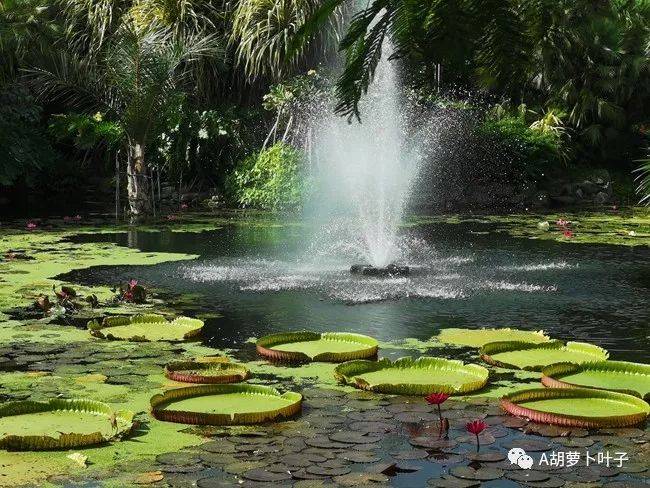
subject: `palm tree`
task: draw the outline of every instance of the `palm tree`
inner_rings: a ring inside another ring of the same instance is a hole
[[[251,80],[267,77],[277,80],[301,63],[316,63],[318,59],[323,59],[338,43],[343,21],[344,5],[347,0],[343,0],[325,16],[319,19],[318,29],[314,30],[308,42],[302,42],[298,48],[293,46],[294,38],[307,21],[319,12],[329,0],[238,0],[232,14],[232,31],[231,42],[234,47],[237,61],[243,68],[247,77]]]
[[[41,98],[56,97],[88,113],[93,113],[98,110],[105,112],[107,119],[115,121],[121,126],[124,136],[123,144],[127,155],[127,189],[130,214],[134,219],[151,213],[150,182],[151,177],[146,157],[146,147],[163,132],[170,109],[182,99],[191,65],[198,60],[214,54],[217,46],[214,38],[210,36],[177,36],[170,29],[160,28],[155,25],[139,28],[132,22],[125,22],[103,45],[96,56],[83,57],[62,52],[52,59],[49,66],[34,67],[28,72],[32,85]]]

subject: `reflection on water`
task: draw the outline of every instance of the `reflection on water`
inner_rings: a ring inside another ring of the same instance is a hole
[[[72,278],[86,282],[116,283],[135,276],[145,284],[178,293],[200,293],[200,310],[221,312],[222,318],[208,321],[211,343],[222,347],[273,331],[308,328],[315,330],[349,330],[371,334],[384,341],[412,337],[426,340],[442,327],[512,326],[527,329],[543,329],[561,339],[590,341],[609,349],[615,359],[647,361],[649,310],[647,305],[650,250],[625,247],[563,244],[554,242],[511,238],[505,235],[474,233],[472,225],[434,225],[418,227],[405,237],[408,251],[403,261],[414,269],[412,276],[386,279],[350,275],[349,264],[343,253],[316,253],[296,258],[302,236],[300,227],[264,227],[230,226],[217,231],[194,234],[170,232],[80,236],[74,240],[104,239],[150,251],[186,252],[201,255],[196,261],[168,263],[148,267],[104,267],[74,272]]]

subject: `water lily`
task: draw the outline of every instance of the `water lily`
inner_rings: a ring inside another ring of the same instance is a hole
[[[569,230],[565,230],[563,233],[563,236],[567,238],[572,238],[573,236],[573,232]]]
[[[439,420],[439,433],[438,437],[440,438],[442,435],[443,427],[444,423],[443,418],[441,412],[441,404],[445,402],[449,397],[451,395],[444,393],[432,393],[424,398],[430,405],[436,405],[438,410]]]
[[[188,204],[184,203],[182,203],[180,207],[183,211],[184,210],[189,208]]]
[[[173,214],[169,214],[168,216],[167,214],[167,220],[173,221],[171,220],[176,220],[177,216]]]
[[[566,227],[569,223],[569,221],[562,219],[560,219],[556,221],[556,225],[559,227]]]
[[[32,221],[28,221],[26,225],[26,229],[29,230],[33,230],[37,228],[38,226],[38,224],[36,222]]]
[[[480,445],[479,434],[487,428],[487,424],[481,420],[477,419],[466,424],[466,430],[476,436],[477,444],[477,453],[480,449]]]
[[[78,221],[79,221],[83,218],[78,214],[74,216],[73,219],[73,220]]]
[[[133,279],[131,279],[128,284],[129,284],[129,288],[132,289],[136,286],[137,286],[138,282],[137,280]]]

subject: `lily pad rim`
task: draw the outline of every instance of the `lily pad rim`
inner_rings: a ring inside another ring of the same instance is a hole
[[[92,335],[101,339],[136,342],[178,342],[195,338],[200,335],[205,323],[202,320],[190,317],[182,316],[177,316],[171,321],[167,320],[163,315],[152,313],[144,313],[146,314],[124,315],[110,315],[103,318],[101,323],[94,319],[88,322],[87,327]],[[197,327],[184,333],[182,339],[166,339],[152,340],[145,337],[137,336],[123,337],[111,335],[110,328],[115,327],[126,326],[134,324],[163,323],[167,326],[173,326],[179,322],[190,321],[196,325]]]
[[[243,381],[250,377],[250,371],[244,364],[225,361],[213,361],[209,362],[192,360],[178,360],[167,363],[164,369],[164,373],[167,378],[176,381],[186,383],[199,383],[203,384],[220,383],[233,383]],[[192,373],[186,372],[189,370],[196,370],[198,371],[222,369],[230,373],[212,375],[208,374]]]
[[[265,335],[256,341],[256,349],[259,354],[272,360],[278,361],[301,362],[340,362],[359,359],[376,357],[379,347],[378,341],[372,337],[362,334],[347,332],[326,332],[320,333],[307,330],[282,332]],[[359,350],[345,352],[323,352],[312,357],[300,351],[282,351],[273,348],[278,345],[299,342],[316,341],[323,339],[328,339],[360,344]]]
[[[79,433],[61,433],[58,438],[47,435],[6,435],[0,438],[0,448],[17,451],[62,450],[101,444],[116,440],[130,433],[135,426],[134,419],[134,413],[128,410],[116,410],[108,404],[100,401],[82,398],[63,399],[59,398],[52,398],[44,401],[25,400],[11,401],[0,405],[0,417],[18,416],[27,414],[63,411],[78,411],[90,414],[104,415],[109,419],[113,414],[124,425],[120,427],[119,421],[117,430],[110,436],[106,436],[99,431],[85,434]]]
[[[493,355],[505,352],[510,352],[537,349],[560,349],[564,347],[587,353],[592,354],[596,357],[596,352],[602,355],[603,361],[609,357],[609,352],[605,349],[594,344],[584,342],[555,340],[551,340],[547,342],[537,343],[530,343],[518,341],[499,341],[488,343],[483,346],[479,349],[479,354],[481,359],[488,364],[509,369],[516,369],[534,371],[540,371],[547,365],[539,366],[535,365],[531,366],[522,367],[495,359]]]
[[[455,394],[463,394],[479,390],[487,384],[489,377],[489,371],[483,366],[471,363],[465,363],[459,360],[428,356],[422,356],[416,359],[408,356],[391,361],[388,357],[378,361],[360,360],[348,361],[337,366],[334,370],[334,376],[340,382],[362,389],[376,392],[392,394],[427,394],[433,392]],[[450,385],[431,383],[432,384],[389,383],[371,384],[358,377],[363,374],[378,371],[384,369],[418,369],[427,368],[434,366],[454,367],[456,369],[463,369],[475,374],[477,379],[464,384],[456,388]]]
[[[522,341],[515,341],[532,344],[541,344],[551,342],[553,339],[543,330],[529,330],[507,327],[496,327],[492,328],[486,327],[475,329],[455,327],[447,327],[439,330],[437,334],[431,338],[445,344],[463,347],[470,347],[476,349],[478,349],[483,346],[472,346],[460,343],[441,340],[440,337],[446,331],[458,331],[474,333],[478,333],[486,331],[493,332],[521,332],[528,333],[531,335],[535,335],[544,340],[538,342]],[[492,342],[502,342],[500,341],[489,341]]]
[[[605,390],[582,388],[537,388],[521,390],[504,395],[500,401],[501,407],[507,412],[515,416],[527,418],[534,422],[547,424],[587,428],[623,427],[636,425],[644,421],[650,413],[650,405],[642,399],[633,395]],[[639,407],[639,414],[615,415],[604,417],[593,417],[578,415],[550,413],[522,406],[517,402],[524,402],[534,400],[543,400],[571,398],[592,398],[617,399]]]
[[[561,378],[566,375],[573,374],[585,371],[605,371],[627,373],[636,373],[645,374],[650,377],[650,365],[647,364],[624,361],[606,360],[578,364],[567,362],[555,363],[547,366],[542,369],[542,374],[541,381],[544,386],[552,388],[586,388],[623,393],[641,398],[646,398],[650,395],[650,391],[646,392],[645,397],[638,390],[608,388],[582,385],[564,381]]]
[[[281,394],[278,390],[269,386],[240,383],[230,384],[212,384],[191,386],[167,390],[163,393],[152,396],[150,400],[150,412],[155,419],[171,422],[196,425],[242,425],[263,423],[268,421],[289,418],[301,411],[303,396],[299,393],[288,391]],[[167,409],[166,407],[178,401],[190,398],[223,394],[228,393],[248,393],[263,396],[273,396],[285,399],[288,403],[285,407],[259,412],[242,412],[230,414],[197,412]]]

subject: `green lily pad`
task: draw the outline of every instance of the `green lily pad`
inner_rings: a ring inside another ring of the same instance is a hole
[[[514,415],[528,418],[535,422],[585,428],[624,427],[638,424],[644,421],[650,412],[650,406],[643,400],[637,397],[621,393],[602,390],[575,388],[542,388],[518,391],[501,398],[501,405],[503,409]]]
[[[156,314],[145,314],[143,315],[105,317],[101,324],[95,320],[88,322],[88,328],[93,336],[113,340],[124,340],[137,342],[158,341],[181,341],[190,339],[197,336],[201,333],[204,324],[202,320],[186,317],[179,317],[168,323],[164,316]]]
[[[249,376],[250,372],[244,365],[235,363],[222,362],[178,361],[169,363],[165,367],[165,376],[170,379],[176,381],[190,383],[233,383],[245,380]]]
[[[301,410],[302,395],[292,392],[281,394],[274,388],[259,385],[237,384],[215,384],[173,389],[150,398],[152,416],[158,419],[171,422],[200,425],[230,425],[253,424],[290,417]]]
[[[445,343],[479,348],[488,343],[502,341],[512,341],[532,343],[541,343],[550,341],[550,338],[542,331],[530,331],[507,328],[470,329],[452,328],[441,329],[435,338],[439,341]]]
[[[340,362],[355,359],[371,358],[377,355],[378,343],[375,339],[361,334],[329,332],[323,333],[316,333],[307,331],[271,334],[263,337],[257,341],[256,345],[258,353],[273,360],[301,362],[315,361],[328,362]]]
[[[566,345],[561,341],[554,340],[549,342],[537,344],[522,342],[509,341],[488,343],[479,350],[481,357],[487,363],[506,368],[539,371],[544,367],[559,362],[569,362],[578,364],[588,362],[604,360],[609,356],[607,351],[593,344],[577,342],[567,342]]]
[[[337,380],[369,391],[394,394],[422,395],[434,392],[440,392],[452,394],[466,393],[480,389],[488,382],[488,370],[482,366],[471,364],[466,364],[457,360],[451,360],[433,357],[421,357],[415,360],[409,357],[404,357],[392,362],[388,358],[377,361],[357,360],[344,363],[336,367],[334,373]]]
[[[52,399],[44,402],[28,401],[10,402],[0,406],[0,448],[10,450],[46,450],[67,449],[103,443],[119,438],[129,432],[133,426],[133,413],[126,411],[115,411],[107,404],[101,402],[83,399]]]
[[[570,363],[558,363],[545,367],[542,371],[542,382],[545,386],[558,388],[567,387],[579,387],[592,388],[622,392],[646,398],[650,395],[650,365],[620,361],[597,361],[578,365]]]

